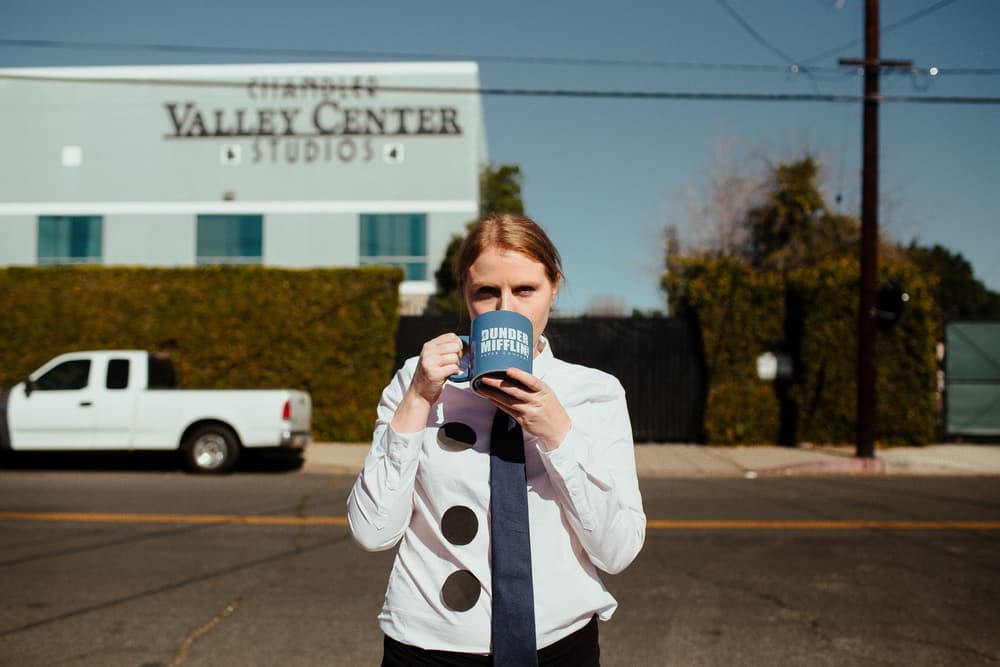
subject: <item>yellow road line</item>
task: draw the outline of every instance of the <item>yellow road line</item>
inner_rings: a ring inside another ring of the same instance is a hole
[[[973,530],[1000,531],[1000,521],[832,520],[647,520],[647,528],[655,530],[932,530]],[[28,521],[163,524],[225,524],[267,526],[347,526],[347,518],[340,516],[305,517],[289,516],[257,516],[210,514],[109,513],[0,511],[0,521]]]
[[[85,513],[63,512],[16,512],[0,511],[0,520],[24,521],[122,523],[173,524],[230,524],[278,526],[317,525],[347,525],[346,517],[247,516],[243,515],[211,515],[134,513]]]
[[[675,530],[702,530],[723,529],[758,530],[958,530],[1000,530],[1000,521],[925,521],[903,520],[647,520],[647,527],[652,529]]]

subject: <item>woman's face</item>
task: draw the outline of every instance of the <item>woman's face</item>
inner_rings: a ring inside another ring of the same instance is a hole
[[[551,306],[558,291],[558,280],[554,283],[550,282],[543,264],[521,253],[487,247],[469,267],[464,296],[471,319],[487,311],[508,310],[516,312],[528,318],[532,323],[534,349],[538,354],[538,340],[547,323]]]

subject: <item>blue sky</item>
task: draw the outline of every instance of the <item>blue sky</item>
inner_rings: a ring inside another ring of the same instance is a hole
[[[861,42],[830,52],[862,37],[864,0],[658,0],[628,2],[432,0],[422,2],[236,1],[3,0],[0,6],[0,39],[64,40],[126,44],[168,44],[259,49],[320,49],[400,56],[319,57],[82,48],[46,48],[0,44],[0,67],[138,64],[422,60],[477,60],[483,87],[703,93],[860,94],[863,81],[853,70],[837,69],[837,58],[862,56]],[[489,96],[484,99],[490,160],[522,166],[526,210],[547,228],[563,255],[567,280],[557,306],[564,312],[582,311],[599,298],[615,298],[629,309],[664,309],[665,301],[657,286],[662,266],[661,233],[666,224],[676,225],[683,239],[697,239],[705,230],[688,212],[689,193],[703,191],[720,154],[751,173],[809,151],[820,158],[828,206],[857,215],[860,197],[861,102],[774,102],[607,99]],[[886,103],[881,106],[881,152],[882,232],[894,240],[943,245],[962,254],[989,288],[1000,291],[1000,228],[996,205],[1000,191],[1000,104]],[[916,69],[941,68],[938,77],[908,73],[883,76],[883,95],[1000,97],[1000,2],[991,0],[882,0],[882,27],[932,10],[882,34],[881,57],[912,60]],[[533,58],[655,62],[651,65],[552,64],[522,61]],[[819,69],[807,75],[790,71],[795,62]],[[759,71],[712,66],[772,66]]]

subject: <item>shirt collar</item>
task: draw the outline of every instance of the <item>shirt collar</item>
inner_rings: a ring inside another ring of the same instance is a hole
[[[540,335],[540,341],[543,345],[541,352],[533,359],[532,363],[533,375],[543,380],[546,374],[553,364],[554,358],[550,343],[544,335]]]

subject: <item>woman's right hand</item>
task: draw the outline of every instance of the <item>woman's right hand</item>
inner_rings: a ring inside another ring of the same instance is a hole
[[[423,345],[413,378],[391,421],[391,427],[399,433],[414,433],[425,428],[431,406],[437,401],[449,376],[459,372],[463,348],[462,340],[455,333],[445,333],[427,342]]]
[[[464,350],[463,341],[454,333],[446,333],[428,341],[423,345],[415,373],[410,386],[410,392],[414,392],[430,405],[438,399],[445,383],[450,376],[460,372],[460,363]]]

